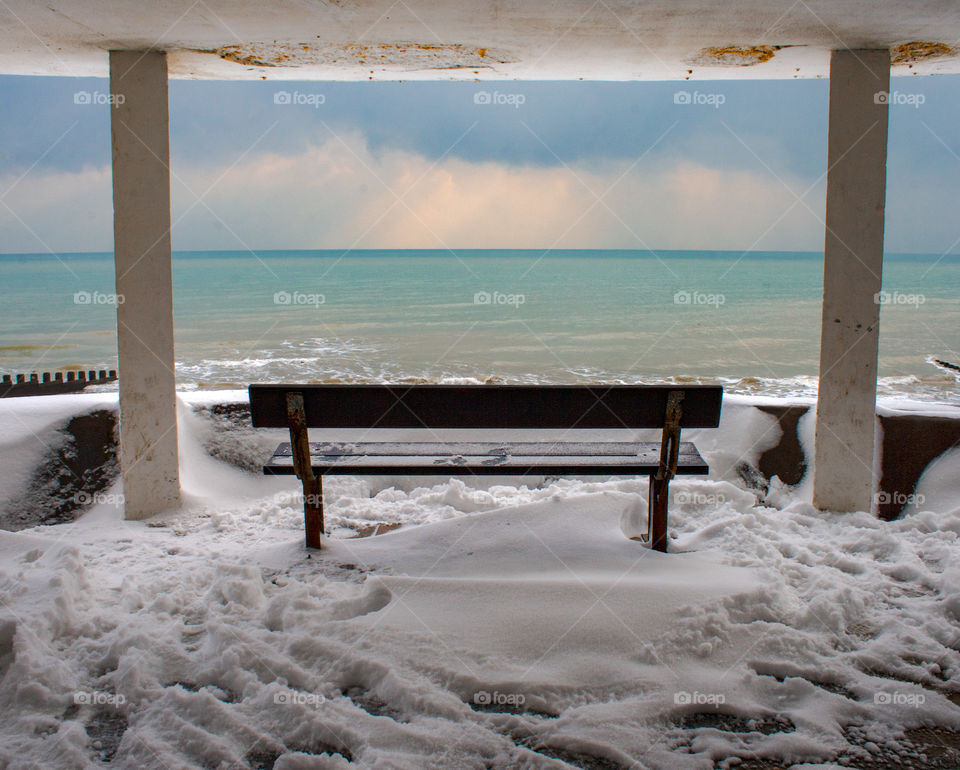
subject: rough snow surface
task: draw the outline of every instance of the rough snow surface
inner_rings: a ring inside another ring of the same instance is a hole
[[[730,404],[721,429],[696,438],[715,471],[715,477],[678,479],[671,487],[671,554],[655,554],[627,536],[643,528],[647,480],[560,480],[537,487],[452,480],[397,488],[379,479],[337,479],[327,485],[332,536],[321,553],[305,553],[295,481],[245,474],[207,456],[201,446],[204,427],[189,410],[180,415],[185,497],[183,508],[145,522],[123,522],[118,506],[101,504],[73,523],[0,535],[0,766],[14,768],[528,768],[598,767],[708,768],[769,759],[775,766],[926,766],[916,754],[916,731],[942,737],[960,729],[960,676],[960,511],[955,498],[955,459],[922,481],[937,506],[886,524],[865,513],[837,515],[817,513],[798,490],[776,486],[766,505],[728,478],[737,456],[752,457],[771,441],[769,421],[746,404]],[[364,539],[344,538],[358,522],[402,521],[397,531]]]

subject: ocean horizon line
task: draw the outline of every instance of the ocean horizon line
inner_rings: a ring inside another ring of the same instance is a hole
[[[238,259],[286,258],[292,256],[316,256],[322,258],[405,256],[438,258],[523,256],[585,258],[592,256],[607,258],[642,258],[649,259],[668,258],[675,259],[736,257],[740,259],[750,259],[779,257],[789,259],[823,259],[824,251],[780,250],[758,250],[636,249],[600,248],[567,249],[509,248],[422,249],[418,248],[350,249],[329,248],[325,249],[191,249],[173,250],[173,259],[213,258]],[[36,260],[113,259],[113,251],[72,252],[21,252],[0,253],[0,260]],[[884,252],[884,258],[899,261],[957,259],[960,253]]]

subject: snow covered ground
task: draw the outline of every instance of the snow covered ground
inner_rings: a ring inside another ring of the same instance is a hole
[[[0,535],[0,768],[58,768],[468,768],[957,767],[960,693],[960,454],[942,458],[920,483],[926,505],[889,524],[867,514],[831,515],[813,510],[805,487],[774,485],[763,506],[732,472],[739,458],[751,462],[777,439],[774,422],[741,399],[726,399],[721,429],[691,434],[715,471],[710,478],[679,479],[671,486],[671,554],[654,553],[627,537],[645,527],[646,480],[563,481],[519,487],[492,482],[341,479],[328,481],[328,524],[334,531],[323,552],[305,553],[296,481],[248,474],[210,457],[211,425],[182,404],[181,425],[185,502],[181,509],[145,522],[123,522],[115,486],[76,522]],[[21,483],[49,430],[74,413],[109,405],[115,394],[9,400],[1,405],[3,492]],[[349,538],[363,523],[403,522],[399,529],[376,537]],[[190,403],[224,396],[196,393]]]

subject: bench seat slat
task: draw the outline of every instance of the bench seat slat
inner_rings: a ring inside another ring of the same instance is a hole
[[[534,456],[571,456],[594,455],[606,456],[629,455],[652,451],[659,453],[660,442],[600,441],[541,441],[519,442],[466,441],[388,442],[372,441],[368,442],[310,442],[311,455],[336,456],[342,455],[395,456],[415,456],[440,454]],[[293,455],[289,441],[280,444],[274,453],[274,457]],[[681,451],[697,451],[691,442],[681,442]]]
[[[526,442],[507,443],[485,442],[364,442],[354,443],[311,443],[311,463],[317,475],[444,475],[450,473],[472,475],[548,474],[555,475],[649,475],[658,469],[660,444],[651,442]],[[680,442],[677,474],[694,475],[709,473],[709,467],[691,442]],[[268,475],[291,475],[295,472],[289,443],[280,445],[262,471]]]

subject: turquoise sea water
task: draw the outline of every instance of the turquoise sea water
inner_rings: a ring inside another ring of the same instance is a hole
[[[183,387],[239,387],[254,381],[378,381],[466,379],[526,382],[721,380],[739,392],[812,393],[818,366],[822,254],[773,252],[489,251],[403,251],[186,252],[174,254],[177,377]],[[100,368],[117,366],[112,254],[0,255],[0,293],[3,309],[0,333],[0,373],[11,373],[67,367]],[[960,256],[887,255],[883,282],[889,301],[881,311],[881,391],[957,401],[957,380],[926,362],[929,355],[956,361],[960,350]]]

